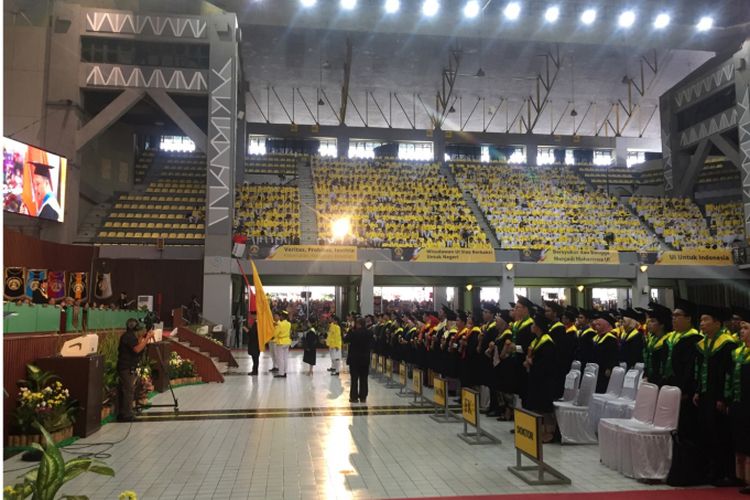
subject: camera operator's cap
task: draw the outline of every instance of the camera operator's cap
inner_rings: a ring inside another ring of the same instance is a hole
[[[727,308],[714,306],[704,305],[700,305],[698,308],[700,316],[706,315],[711,316],[714,320],[719,321],[725,321],[731,319],[731,311]]]
[[[544,301],[545,306],[550,308],[555,314],[559,316],[559,315],[563,314],[564,310],[565,310],[563,306],[558,303],[554,301]]]

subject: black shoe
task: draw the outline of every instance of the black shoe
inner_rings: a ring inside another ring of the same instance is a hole
[[[135,421],[135,417],[133,416],[118,416],[116,420],[118,421],[116,422],[133,422]]]
[[[253,372],[248,372],[248,375],[253,376],[257,376],[258,374],[258,372],[256,371],[251,371]]]
[[[360,398],[360,403],[366,403],[366,398]]]
[[[742,494],[746,495],[750,495],[750,486],[746,486],[740,489],[739,488],[739,493]]]
[[[712,481],[711,484],[716,487],[735,487],[742,486],[745,484],[737,478],[728,478],[726,477],[721,479]]]
[[[267,371],[271,372],[278,372],[278,368],[272,368]]]
[[[349,401],[351,403],[358,403],[359,401],[358,399],[354,398],[355,399],[350,398]]]
[[[277,378],[286,378],[287,376],[286,374],[280,375],[281,374],[276,374],[272,377]]]
[[[326,371],[331,372],[336,370],[332,368],[328,368]]]
[[[339,376],[339,372],[337,371],[332,371],[331,374],[333,376]]]

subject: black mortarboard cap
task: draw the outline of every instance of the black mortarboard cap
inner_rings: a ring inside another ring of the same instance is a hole
[[[716,320],[721,321],[725,321],[731,318],[731,311],[727,308],[714,306],[704,305],[700,305],[698,308],[700,315],[707,315],[712,317]]]
[[[490,304],[483,306],[482,309],[483,311],[487,311],[494,315],[498,313],[499,309],[496,305]]]
[[[509,324],[513,321],[509,310],[501,310],[500,309],[499,314],[504,321]]]
[[[531,310],[534,310],[536,307],[536,305],[524,296],[518,295],[517,298],[517,302]]]
[[[587,319],[593,319],[594,317],[594,311],[588,310],[583,308],[579,308],[578,310],[578,314],[583,316]]]
[[[664,325],[666,330],[672,330],[672,313],[670,309],[664,306],[654,302],[649,302],[649,309],[647,312],[648,316],[656,320],[660,323]]]
[[[679,310],[683,311],[686,315],[692,317],[693,321],[697,320],[698,308],[696,304],[692,302],[676,297],[675,300],[675,310],[679,309]]]
[[[445,307],[442,309],[444,310],[446,315],[446,319],[450,321],[455,321],[457,318],[457,313]]]
[[[732,314],[738,316],[740,320],[746,322],[750,322],[750,310],[744,307],[738,306],[732,306],[731,311],[732,309]]]
[[[558,303],[554,301],[544,301],[545,306],[546,306],[553,310],[555,314],[559,316],[563,313],[565,308],[561,305]]]
[[[614,317],[610,312],[606,311],[598,311],[594,314],[593,318],[596,319],[602,319],[608,322],[611,326],[615,325],[616,321]]]
[[[645,315],[643,312],[639,312],[632,308],[628,308],[624,310],[621,309],[620,312],[623,317],[627,317],[635,320],[642,323],[645,319]]]
[[[574,307],[570,306],[567,306],[561,315],[567,318],[571,321],[575,321],[579,313],[579,310]]]
[[[457,314],[457,318],[461,320],[463,322],[467,322],[468,320],[468,316],[467,312],[463,311],[459,311]]]
[[[510,307],[513,308],[514,308],[516,303],[514,302],[509,302]]]
[[[54,166],[46,164],[39,162],[31,161],[30,163],[34,165],[34,175],[38,175],[43,176],[51,180],[51,170]]]
[[[544,333],[548,333],[550,322],[545,316],[543,311],[538,310],[533,317],[533,321],[536,326],[541,329]]]

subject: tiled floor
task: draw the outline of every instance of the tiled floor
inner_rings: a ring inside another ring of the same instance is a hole
[[[292,354],[290,373],[286,379],[273,379],[265,370],[270,367],[268,358],[262,358],[263,373],[258,378],[244,375],[226,376],[226,383],[179,387],[176,392],[181,412],[202,411],[219,414],[209,420],[143,421],[132,424],[109,424],[96,434],[77,443],[109,442],[128,437],[108,451],[112,456],[107,461],[117,472],[113,479],[86,473],[62,488],[64,494],[86,494],[92,499],[112,499],[125,489],[135,490],[141,499],[315,499],[380,498],[566,491],[608,491],[649,488],[600,465],[597,446],[544,446],[545,460],[572,479],[571,486],[529,486],[506,470],[516,460],[509,424],[486,419],[486,429],[503,440],[501,445],[470,446],[456,436],[462,429],[461,423],[439,424],[422,414],[349,416],[316,416],[272,418],[221,418],[221,410],[244,410],[260,408],[348,408],[348,374],[333,378],[324,370],[330,365],[327,356],[319,354],[317,370],[311,378],[301,373],[301,355]],[[397,396],[398,389],[384,389],[384,384],[371,380],[368,406],[407,405],[409,400]],[[5,471],[22,466],[16,457],[3,463]],[[236,353],[242,372],[247,372],[248,358]],[[155,397],[154,403],[167,403],[172,400],[168,392]],[[6,485],[19,473],[5,473]],[[153,411],[164,413],[164,407]]]

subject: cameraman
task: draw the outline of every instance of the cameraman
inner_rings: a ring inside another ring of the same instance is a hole
[[[131,318],[126,321],[126,330],[119,340],[117,370],[119,375],[118,398],[118,412],[117,421],[122,422],[130,422],[134,421],[133,408],[134,395],[136,380],[136,369],[141,353],[145,348],[148,342],[155,336],[152,329],[138,340],[136,334],[139,329],[139,323],[137,319]]]

